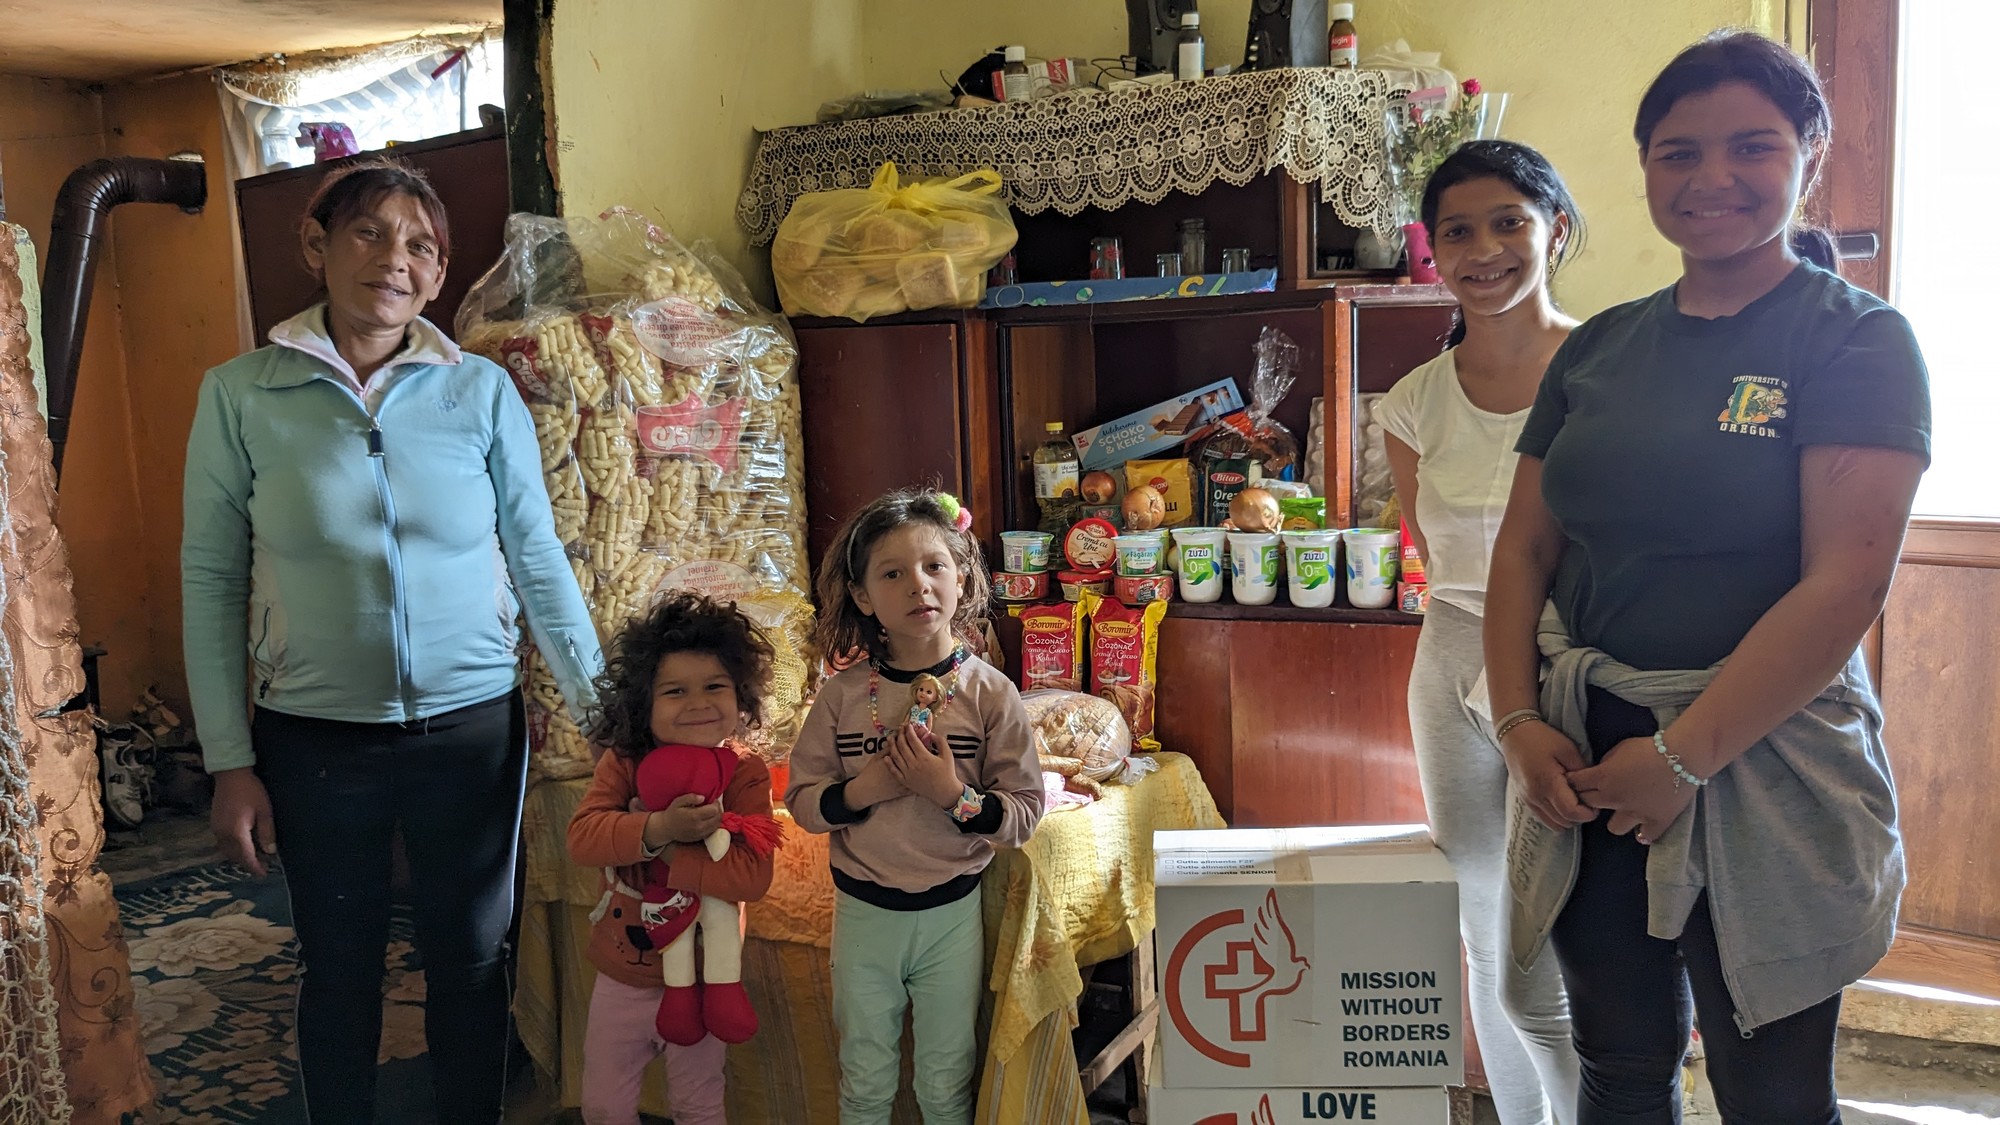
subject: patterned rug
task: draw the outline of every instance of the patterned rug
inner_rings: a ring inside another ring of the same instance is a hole
[[[195,1125],[298,1125],[306,1120],[298,1073],[294,1021],[297,950],[288,898],[280,872],[262,880],[236,865],[216,863],[117,887],[130,953],[137,1005],[159,1095],[158,1108],[147,1120]],[[378,1094],[378,1121],[415,1125],[433,1120],[423,1030],[424,982],[412,941],[414,928],[406,909],[396,909],[388,948]]]

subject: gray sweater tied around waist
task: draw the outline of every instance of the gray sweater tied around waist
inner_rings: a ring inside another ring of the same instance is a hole
[[[1811,1007],[1864,976],[1886,953],[1892,940],[1905,871],[1891,770],[1882,738],[1882,714],[1859,650],[1819,695],[1713,777],[1682,816],[1651,846],[1647,867],[1650,935],[1674,940],[1705,890],[1736,1023],[1742,1034]],[[1642,672],[1595,649],[1573,644],[1552,606],[1543,613],[1537,637],[1545,662],[1540,700],[1546,720],[1575,742],[1587,762],[1595,757],[1585,738],[1586,687],[1595,686],[1651,711],[1665,728],[1711,683],[1719,668]],[[1512,954],[1524,973],[1540,953],[1576,882],[1581,844],[1580,828],[1554,831],[1539,822],[1510,784],[1508,823]]]

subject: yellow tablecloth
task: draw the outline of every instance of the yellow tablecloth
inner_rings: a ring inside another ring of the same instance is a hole
[[[1049,814],[1026,848],[1000,852],[983,883],[991,1011],[976,1121],[1000,1125],[1027,1122],[1088,1125],[1070,1034],[1083,987],[1081,967],[1127,954],[1154,925],[1151,836],[1154,830],[1222,827],[1222,820],[1191,759],[1163,752],[1159,770],[1135,786],[1106,786],[1105,796],[1087,807]],[[780,813],[786,831],[771,892],[746,911],[745,980],[763,1025],[757,1038],[730,1051],[730,1117],[734,1124],[836,1125],[838,1072],[827,958],[831,932],[832,892],[824,838],[805,834]],[[546,782],[530,791],[524,823],[527,840],[527,894],[515,1011],[523,1042],[544,1071],[558,1076],[564,1105],[579,1103],[583,1022],[594,972],[582,956],[590,909],[598,898],[597,873],[567,862],[562,833],[588,782]],[[649,1112],[664,1113],[656,1072],[644,1103]],[[906,1086],[895,1120],[917,1122]]]

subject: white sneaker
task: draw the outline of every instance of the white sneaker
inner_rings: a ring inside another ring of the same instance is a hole
[[[124,829],[138,828],[143,821],[145,807],[150,801],[154,769],[145,760],[141,750],[151,751],[151,739],[136,727],[100,725],[98,747],[103,785],[103,801],[107,819],[113,826]]]

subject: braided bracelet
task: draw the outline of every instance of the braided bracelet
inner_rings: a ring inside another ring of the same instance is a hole
[[[1515,728],[1529,721],[1540,721],[1542,717],[1539,712],[1531,708],[1524,708],[1509,713],[1502,717],[1496,726],[1495,740],[1500,741]]]
[[[1667,761],[1674,773],[1676,791],[1685,783],[1698,787],[1706,786],[1708,781],[1693,774],[1682,765],[1680,756],[1670,751],[1665,740],[1663,731],[1656,731],[1653,736],[1654,749]]]

